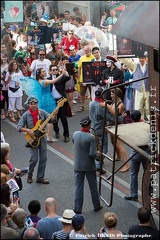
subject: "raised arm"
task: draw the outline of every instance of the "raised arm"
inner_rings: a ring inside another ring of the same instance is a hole
[[[45,79],[44,82],[45,86],[50,85],[48,84],[52,84],[58,82],[61,78],[63,76],[68,74],[68,72],[64,69],[63,69],[61,74],[55,79],[51,80]]]

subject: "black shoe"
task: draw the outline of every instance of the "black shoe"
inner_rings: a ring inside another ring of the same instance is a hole
[[[76,214],[82,214],[82,212],[81,211],[77,211],[73,210]]]
[[[55,132],[55,136],[57,140],[60,136],[60,133],[59,132]]]
[[[106,172],[103,168],[101,172],[100,171],[100,169],[95,170],[98,172],[100,172],[100,174],[105,174]]]
[[[65,137],[64,140],[64,142],[69,142],[69,137]]]
[[[138,197],[126,196],[125,195],[124,199],[133,201],[137,201],[138,199]]]
[[[103,206],[99,206],[99,207],[94,209],[95,212],[97,212],[101,210],[102,208],[103,210]]]

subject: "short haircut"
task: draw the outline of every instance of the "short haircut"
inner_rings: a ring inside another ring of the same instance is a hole
[[[19,208],[18,208],[13,212],[11,217],[13,221],[18,227],[19,228],[23,228],[25,225],[26,214],[24,210],[25,209]]]
[[[62,62],[64,60],[68,60],[70,59],[66,56],[63,56],[62,58]]]
[[[38,214],[41,209],[41,205],[39,201],[37,200],[33,200],[29,202],[28,206],[28,210],[29,210],[31,214]]]
[[[65,14],[66,13],[70,14],[71,13],[67,10],[63,13]]]
[[[75,11],[79,11],[79,8],[78,7],[74,7],[73,9],[74,13]]]
[[[30,227],[26,229],[24,233],[23,239],[40,239],[40,235],[38,230],[37,229],[33,227]]]
[[[64,18],[65,17],[64,13],[60,13],[59,16],[60,17]]]
[[[43,48],[38,50],[38,55],[40,51],[44,51],[46,55],[46,52]]]
[[[4,220],[7,215],[7,207],[3,204],[1,204],[1,222]]]
[[[94,47],[93,46],[92,53],[96,50],[100,51],[98,50],[100,50],[99,47]]]
[[[52,68],[53,67],[57,67],[58,68],[57,64],[51,64],[49,67],[50,72]]]
[[[148,223],[150,219],[150,216],[151,212],[148,208],[144,207],[141,207],[138,211],[137,216],[138,214],[138,218],[140,222],[141,223]]]

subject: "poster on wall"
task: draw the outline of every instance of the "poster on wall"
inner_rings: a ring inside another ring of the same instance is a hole
[[[106,68],[106,61],[97,61],[93,62],[83,62],[82,65],[83,77],[83,81],[85,84],[98,85],[99,85],[100,82],[102,78],[102,74],[103,72]]]
[[[5,22],[11,23],[22,22],[23,22],[23,1],[5,1],[5,16],[6,14]]]
[[[118,57],[136,57],[144,55],[144,52],[148,51],[148,47],[145,45],[141,43],[124,38],[117,36],[117,53]]]

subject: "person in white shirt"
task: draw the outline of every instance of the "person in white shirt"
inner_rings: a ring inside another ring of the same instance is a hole
[[[19,79],[24,77],[21,70],[19,68],[18,64],[16,60],[12,60],[9,64],[8,69],[8,73],[7,71],[5,79],[6,85],[7,83],[9,87],[8,91],[9,103],[8,112],[8,116],[9,116],[11,121],[14,122],[17,120],[14,117],[13,112],[16,107],[17,111],[17,118],[19,119],[21,118],[22,102],[22,98],[23,94],[21,86],[19,86]]]
[[[50,77],[49,76],[49,68],[51,64],[50,60],[46,59],[45,58],[46,53],[44,49],[40,49],[38,52],[38,56],[39,58],[35,60],[33,60],[33,61],[29,69],[29,70],[31,73],[31,77],[36,78],[36,70],[39,68],[43,68],[46,72],[46,78]]]

